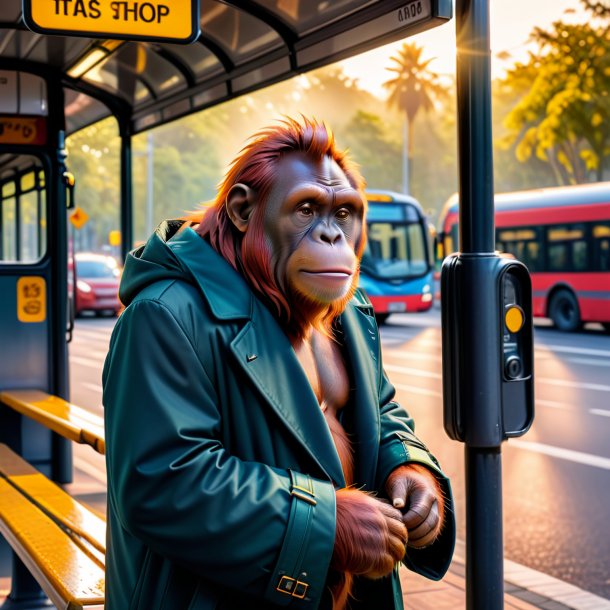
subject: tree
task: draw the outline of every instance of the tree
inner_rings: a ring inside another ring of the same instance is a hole
[[[519,63],[508,73],[502,85],[521,94],[520,100],[507,117],[505,123],[509,133],[505,139],[505,145],[516,144],[515,152],[519,161],[528,162],[533,155],[551,165],[558,183],[569,184],[603,179],[604,172],[610,165],[610,35],[609,29],[590,24],[572,25],[557,21],[549,32],[536,27],[531,38],[539,44],[538,53],[531,53],[527,64]]]
[[[389,127],[382,118],[374,114],[358,110],[348,123],[340,140],[342,146],[348,146],[350,157],[358,163],[362,173],[365,177],[369,188],[400,190],[400,165],[399,161],[400,147],[400,142],[393,138]]]
[[[604,18],[610,18],[610,2],[607,0],[602,1],[590,0],[581,0],[581,4],[587,9],[591,11],[596,16]]]
[[[389,92],[388,105],[395,108],[404,113],[405,121],[405,130],[403,140],[403,192],[410,193],[409,168],[412,164],[413,156],[413,130],[415,120],[421,108],[427,113],[434,108],[434,101],[447,99],[447,89],[439,82],[439,75],[429,70],[429,65],[434,58],[423,61],[421,57],[423,49],[416,44],[404,43],[398,54],[389,58],[397,65],[387,68],[390,72],[396,73],[395,77],[382,84]]]

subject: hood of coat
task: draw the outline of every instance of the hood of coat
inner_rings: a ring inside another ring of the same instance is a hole
[[[247,318],[251,315],[253,294],[242,276],[203,239],[182,220],[168,220],[161,223],[145,245],[129,253],[125,263],[119,293],[122,303],[127,307],[144,288],[160,280],[175,280],[188,281],[199,287],[215,315],[220,319]]]

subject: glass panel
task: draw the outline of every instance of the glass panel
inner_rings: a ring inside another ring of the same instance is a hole
[[[34,262],[40,258],[39,243],[39,239],[38,198],[35,190],[20,196],[20,255],[19,260],[22,262]]]
[[[16,199],[13,197],[2,200],[2,241],[1,262],[14,262],[17,260],[16,249]]]
[[[21,177],[21,192],[23,193],[29,191],[35,187],[35,175],[34,171],[33,171],[26,174]]]
[[[2,198],[0,243],[0,262],[9,263],[30,263],[38,261],[46,251],[46,199],[43,185],[36,185],[35,174],[43,174],[40,161],[35,157],[28,155],[15,155],[10,160],[11,172],[4,172],[2,179]]]
[[[201,44],[196,43],[189,45],[163,45],[173,54],[192,70],[198,82],[224,72],[224,68],[214,54]]]
[[[592,231],[593,258],[592,263],[592,269],[599,271],[610,271],[610,222],[599,222],[593,224]]]
[[[376,0],[365,2],[358,0],[259,0],[259,4],[278,15],[280,19],[286,22],[301,35],[326,25],[331,22],[344,17],[355,10],[376,3]]]
[[[147,84],[160,97],[173,93],[186,87],[186,82],[180,72],[170,63],[152,51],[143,44],[128,43],[107,60],[101,62],[87,73],[84,79],[106,87],[119,93],[131,103],[141,103],[151,96],[143,82]]]
[[[283,44],[278,34],[266,24],[260,20],[245,12],[214,2],[203,0],[201,12],[202,16],[201,23],[202,32],[215,41],[227,52],[235,63],[240,63],[246,59],[250,59],[276,48],[280,48]]]
[[[404,224],[374,222],[369,224],[367,246],[362,261],[363,270],[372,275],[389,279],[393,279],[420,276],[427,272],[428,266],[426,251],[425,231],[420,223]]]
[[[73,173],[76,181],[74,190],[75,204],[89,216],[88,221],[79,228],[69,225],[73,253],[94,252],[120,257],[120,247],[110,234],[120,230],[120,140],[117,122],[112,116],[70,136],[66,143],[68,154],[68,170]]]
[[[573,224],[571,225],[558,225],[547,229],[548,254],[549,268],[550,271],[584,271],[589,268],[588,255],[588,244],[585,238],[585,224]]]
[[[68,133],[72,133],[85,125],[89,125],[108,115],[108,110],[106,106],[97,100],[86,95],[69,89],[64,89],[65,97],[65,108],[67,129]]]

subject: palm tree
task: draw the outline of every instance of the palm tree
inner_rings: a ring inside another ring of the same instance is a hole
[[[421,108],[427,113],[434,108],[434,100],[441,100],[447,97],[448,91],[439,81],[439,75],[429,70],[428,66],[434,58],[422,61],[421,57],[423,48],[414,43],[404,43],[398,53],[389,59],[397,64],[385,69],[397,75],[382,84],[390,93],[387,103],[390,107],[394,107],[404,113],[405,119],[403,137],[403,190],[405,194],[409,194],[409,169],[412,164],[413,156],[413,128],[416,117]]]

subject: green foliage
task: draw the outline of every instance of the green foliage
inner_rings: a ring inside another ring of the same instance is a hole
[[[539,43],[539,53],[530,55],[528,64],[518,63],[507,75],[502,84],[505,89],[519,95],[519,101],[506,117],[505,125],[508,131],[503,141],[504,147],[515,146],[516,158],[525,163],[534,157],[550,165],[558,183],[569,184],[601,179],[610,161],[610,33],[607,29],[589,24],[571,25],[559,21],[554,23],[551,32],[535,28],[532,38]]]
[[[98,249],[108,242],[108,233],[119,228],[120,208],[120,140],[116,121],[111,117],[81,130],[68,138],[66,147],[68,152],[68,167],[75,177],[75,203],[89,215],[90,219],[82,228],[74,231],[77,249]]]

